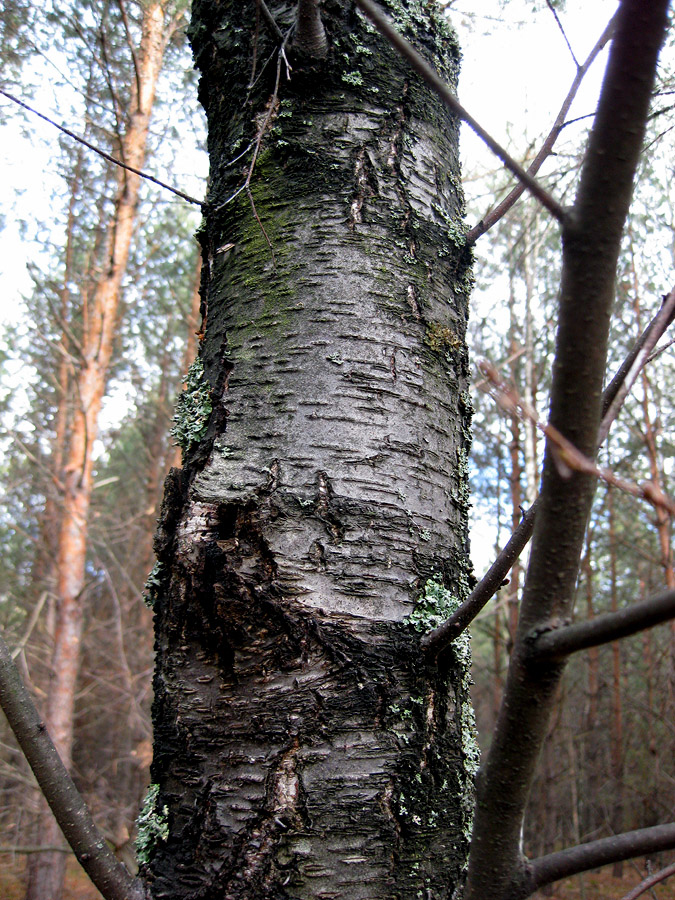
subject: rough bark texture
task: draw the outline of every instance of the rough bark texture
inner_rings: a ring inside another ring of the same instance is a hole
[[[200,352],[210,397],[193,390],[197,409],[178,426],[187,437],[184,468],[169,475],[156,549],[159,557],[154,587],[157,653],[153,779],[160,787],[156,812],[170,830],[147,854],[154,898],[351,898],[448,898],[460,878],[466,856],[476,758],[465,645],[453,648],[440,667],[427,668],[418,644],[425,612],[468,594],[466,457],[469,419],[465,333],[470,260],[464,249],[456,123],[346,0],[329,0],[321,5],[329,52],[323,61],[292,58],[292,79],[281,77],[278,108],[274,98],[275,58],[249,91],[254,45],[262,62],[275,50],[262,21],[256,38],[255,3],[195,0],[191,33],[209,125],[211,183],[202,237],[205,334]],[[416,3],[395,3],[389,8],[450,79],[456,80],[458,50],[446,24]],[[275,256],[245,194],[224,205],[246,176],[251,156],[227,167],[254,139],[270,103],[274,108],[251,181],[253,201]],[[272,6],[282,31],[293,21],[294,5]]]

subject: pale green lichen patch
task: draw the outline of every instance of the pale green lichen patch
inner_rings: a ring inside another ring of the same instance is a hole
[[[462,750],[465,761],[466,770],[469,777],[474,778],[478,771],[480,764],[480,750],[477,738],[477,731],[474,708],[470,701],[467,698],[461,705],[461,725],[462,731],[461,736]]]
[[[184,380],[185,388],[178,399],[173,419],[173,425],[170,432],[176,443],[186,453],[193,444],[198,443],[205,433],[212,410],[211,391],[209,386],[205,379],[203,365],[201,358],[197,357],[190,367]]]
[[[166,805],[160,807],[158,803],[159,784],[151,784],[147,790],[137,822],[136,854],[139,864],[147,864],[150,860],[158,841],[165,841],[169,835],[168,814],[168,809]]]
[[[437,627],[448,618],[459,607],[459,601],[442,583],[438,575],[426,581],[424,591],[417,601],[413,612],[409,615],[408,620],[415,630],[422,633],[432,630]]]
[[[353,86],[361,86],[363,83],[363,78],[362,74],[358,71],[354,71],[349,73],[344,73],[342,76],[342,81]]]

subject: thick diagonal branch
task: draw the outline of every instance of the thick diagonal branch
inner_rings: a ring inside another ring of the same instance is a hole
[[[528,896],[538,889],[561,879],[602,866],[648,854],[666,851],[675,848],[675,823],[671,823],[632,831],[580,845],[539,858],[529,863],[529,873],[521,892],[514,894],[513,900],[519,900]]]
[[[106,900],[145,900],[146,894],[141,884],[131,876],[123,864],[117,860],[93,821],[91,814],[60,758],[13,661],[4,639],[0,635],[0,703],[14,734],[63,833],[81,865]]]

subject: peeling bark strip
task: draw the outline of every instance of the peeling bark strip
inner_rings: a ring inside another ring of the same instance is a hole
[[[466,453],[469,445],[465,334],[470,257],[466,250],[457,158],[457,123],[347,0],[326,0],[320,5],[329,53],[309,64],[291,54],[292,78],[280,82],[278,111],[263,140],[251,182],[254,205],[274,249],[275,260],[245,195],[225,204],[245,179],[250,158],[238,170],[225,164],[253,142],[274,91],[274,65],[248,90],[255,41],[259,60],[275,52],[274,35],[255,31],[255,2],[195,0],[191,33],[209,125],[212,179],[201,238],[205,253],[202,292],[206,321],[201,356],[214,407],[205,431],[169,478],[157,543],[155,753],[152,776],[169,811],[169,837],[158,843],[148,868],[154,897],[242,900],[281,898],[450,898],[466,859],[476,761],[465,647],[449,654],[442,668],[427,668],[420,646],[423,611],[463,600],[468,592]],[[416,34],[446,78],[456,81],[458,49],[448,26],[433,10],[397,1],[389,9]],[[295,3],[273,6],[282,32],[294,22]]]

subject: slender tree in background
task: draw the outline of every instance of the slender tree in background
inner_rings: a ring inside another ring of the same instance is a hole
[[[46,699],[45,723],[66,766],[71,764],[74,701],[79,668],[84,614],[82,595],[85,588],[88,526],[92,487],[93,452],[98,433],[98,420],[109,371],[118,323],[120,292],[134,230],[140,177],[128,169],[118,169],[113,215],[105,224],[105,262],[101,273],[83,307],[77,366],[72,376],[73,411],[68,440],[63,452],[62,485],[59,534],[56,551],[56,612],[51,666],[52,672]],[[117,151],[127,167],[138,170],[142,168],[145,157],[148,132],[157,83],[165,49],[179,21],[175,11],[163,0],[141,4],[140,40],[136,48],[129,32],[133,71],[127,107],[118,111],[122,120]],[[61,897],[66,858],[62,853],[41,853],[30,858],[27,900]],[[57,845],[60,835],[58,827],[46,805],[38,824],[39,836],[46,846]]]

